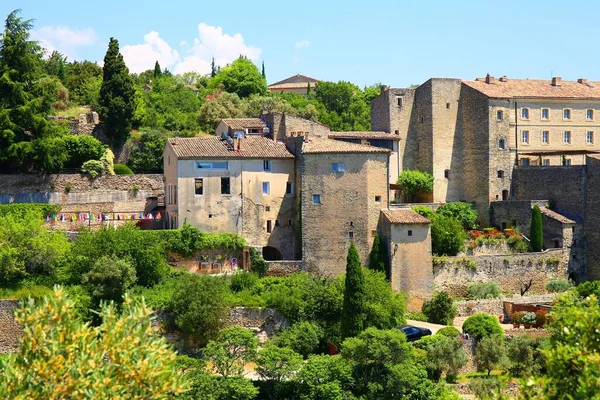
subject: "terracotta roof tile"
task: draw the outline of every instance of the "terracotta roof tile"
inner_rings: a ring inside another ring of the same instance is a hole
[[[294,85],[303,84],[305,88],[306,87],[308,83],[315,83],[319,82],[319,80],[306,76],[299,74],[297,74],[280,81],[273,83],[269,86],[269,88],[273,88],[274,86],[278,86],[288,84],[296,84]]]
[[[250,129],[255,128],[262,128],[266,127],[266,123],[258,118],[227,118],[221,120],[230,128],[236,130],[242,130],[248,128]]]
[[[576,81],[568,81],[562,80],[559,86],[553,86],[551,80],[523,79],[512,79],[508,78],[505,82],[495,79],[495,83],[489,84],[482,80],[469,81],[463,79],[462,83],[478,91],[491,98],[534,98],[569,99],[600,99],[600,82],[592,82],[580,83]]]
[[[390,153],[390,150],[383,148],[375,147],[367,145],[356,144],[347,142],[329,139],[319,139],[303,144],[302,151],[303,154],[333,153]]]
[[[386,132],[380,131],[354,131],[352,132],[332,132],[327,136],[330,138],[342,138],[373,139],[379,139],[396,140],[400,140],[399,135],[391,134]]]
[[[404,209],[394,209],[390,210],[386,209],[381,210],[382,214],[387,218],[390,223],[395,224],[430,224],[431,221],[417,213],[408,207]]]
[[[167,141],[172,147],[178,159],[225,159],[248,158],[294,158],[294,156],[289,152],[284,144],[262,136],[248,136],[242,139],[241,146],[241,150],[236,151],[225,141],[217,137],[212,136],[210,137],[186,138],[172,138]]]

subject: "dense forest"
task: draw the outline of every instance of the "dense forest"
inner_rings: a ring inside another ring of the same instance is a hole
[[[162,149],[168,136],[195,136],[213,134],[219,119],[230,117],[257,117],[264,111],[277,111],[296,115],[329,125],[334,130],[370,130],[370,100],[378,94],[378,84],[362,89],[349,82],[321,82],[306,95],[273,93],[268,92],[264,64],[261,72],[250,60],[242,56],[228,65],[218,66],[213,63],[212,72],[206,76],[193,72],[176,75],[161,67],[157,61],[154,68],[138,74],[130,74],[120,53],[118,40],[111,37],[102,68],[97,63],[85,60],[69,60],[57,51],[49,53],[30,37],[33,22],[22,18],[18,9],[6,18],[4,32],[0,41],[0,169],[5,172],[31,172],[54,173],[64,169],[80,168],[84,161],[101,159],[104,145],[110,145],[115,152],[123,146],[129,146],[131,155],[127,163],[134,172],[162,172]],[[104,135],[98,138],[70,135],[64,120],[50,120],[50,116],[76,116],[87,110],[94,110],[99,113]]]

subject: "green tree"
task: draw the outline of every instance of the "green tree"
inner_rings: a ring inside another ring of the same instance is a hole
[[[256,373],[264,380],[271,381],[277,383],[287,380],[293,377],[302,365],[302,356],[291,349],[286,347],[279,347],[270,345],[260,351],[256,360]]]
[[[154,78],[158,78],[159,77],[162,75],[162,71],[158,61],[155,62],[154,71]]]
[[[299,384],[299,398],[302,400],[341,400],[350,398],[350,387],[354,386],[354,379],[352,375],[352,368],[349,362],[340,357],[334,357],[322,355],[311,355],[298,373],[296,379]]]
[[[452,299],[445,291],[435,292],[432,300],[424,302],[422,309],[422,311],[427,317],[429,322],[446,325],[451,325],[454,319],[458,314],[457,308],[453,303]]]
[[[263,78],[263,80],[264,78],[266,83],[266,77],[265,68],[264,59],[262,62],[262,67],[261,74]]]
[[[369,256],[368,268],[372,270],[382,272],[387,276],[389,272],[388,270],[387,253],[384,246],[381,242],[378,234],[375,234],[371,252]]]
[[[99,140],[92,136],[88,135],[74,135],[70,136],[65,136],[63,139],[68,158],[64,166],[67,168],[79,168],[85,161],[92,160],[100,160],[104,152],[105,148],[103,144]]]
[[[236,94],[241,98],[247,97],[253,94],[265,94],[267,91],[266,81],[254,63],[245,57],[241,56],[229,65],[221,69],[211,80],[210,87],[215,89],[221,85],[225,91],[232,94]]]
[[[104,58],[103,77],[100,93],[99,104],[99,114],[107,136],[112,144],[115,148],[123,144],[129,136],[134,113],[136,108],[134,84],[122,56],[119,52],[119,45],[117,39],[111,38],[109,44],[107,52]]]
[[[497,398],[495,395],[501,388],[501,383],[497,377],[484,377],[480,378],[476,378],[472,379],[469,383],[469,387],[474,394],[476,399],[481,400],[493,400]]]
[[[541,211],[538,205],[535,205],[532,210],[531,226],[530,235],[530,244],[532,251],[536,252],[540,252],[542,250],[543,242],[543,237],[542,218]]]
[[[404,169],[400,174],[397,181],[398,184],[403,186],[403,194],[409,197],[409,201],[414,201],[416,196],[419,192],[428,193],[433,191],[433,187],[434,179],[432,175],[424,171]]]
[[[24,307],[16,312],[17,321],[24,327],[24,336],[18,352],[5,358],[0,358],[0,371],[5,379],[0,388],[0,397],[14,399],[87,398],[121,398],[140,399],[151,398],[174,399],[189,387],[184,375],[177,373],[175,366],[176,356],[163,338],[152,331],[150,315],[152,311],[143,302],[137,302],[126,296],[120,315],[114,305],[103,305],[100,315],[101,326],[94,327],[82,322],[77,313],[74,303],[66,297],[62,288],[57,287],[53,295],[37,304],[30,298]]]
[[[88,287],[93,298],[98,302],[101,300],[109,300],[118,303],[122,301],[126,290],[132,286],[137,279],[135,269],[129,261],[125,259],[120,259],[113,255],[109,256],[104,256],[97,260],[91,270],[82,277],[82,283]]]
[[[426,356],[423,363],[428,372],[430,377],[435,380],[439,380],[445,372],[447,377],[451,374],[456,376],[461,368],[467,363],[467,357],[463,347],[463,340],[457,336],[446,336],[436,335],[422,338],[416,345],[427,352]]]
[[[466,234],[460,222],[454,218],[438,214],[435,214],[431,223],[431,230],[432,250],[435,255],[445,255],[454,256],[464,248],[464,242],[466,238]]]
[[[498,334],[482,337],[477,346],[476,359],[477,370],[480,372],[487,372],[488,378],[490,375],[492,370],[499,368],[506,364],[504,338]]]
[[[431,208],[427,206],[416,205],[411,207],[413,211],[414,211],[428,219],[431,220],[434,218],[435,213]]]
[[[462,202],[450,202],[445,204],[438,208],[437,213],[441,215],[452,217],[459,221],[462,225],[464,229],[473,229],[477,227],[476,222],[478,218],[478,213],[475,211],[470,203]]]
[[[214,95],[202,105],[199,111],[199,124],[201,129],[206,132],[214,132],[219,122],[224,118],[235,118],[243,116],[242,104],[238,95],[223,92]]]
[[[66,80],[66,57],[58,51],[54,50],[50,55],[47,60],[43,60],[43,68],[45,72],[49,75],[57,77],[64,84]]]
[[[215,64],[215,60],[213,55],[211,63],[211,71],[210,76],[211,78],[216,76],[217,72],[217,68]]]
[[[365,299],[366,295],[364,277],[358,251],[354,243],[351,243],[347,257],[343,306],[341,318],[341,335],[342,339],[353,337],[360,333],[363,329],[365,316]]]
[[[538,352],[535,338],[527,335],[517,335],[507,342],[506,351],[508,362],[508,369],[512,376],[517,377],[526,376],[530,376],[538,372],[539,365],[536,361],[536,353]]]
[[[466,319],[462,326],[463,332],[472,336],[478,341],[486,337],[497,335],[502,337],[504,333],[502,327],[500,326],[498,318],[492,315],[484,313],[478,313]]]
[[[255,360],[257,354],[258,340],[250,330],[236,326],[225,329],[219,333],[217,339],[209,341],[203,352],[212,365],[213,370],[224,378],[228,378],[234,376],[240,376],[244,374],[244,366],[248,363]]]
[[[406,310],[406,307],[403,295],[392,290],[388,281],[383,273],[367,269],[363,269],[365,285],[365,317],[363,327],[374,327],[380,329],[390,329],[405,323],[404,315]]]
[[[319,325],[313,322],[304,321],[294,324],[290,327],[283,330],[276,336],[275,343],[280,347],[286,347],[291,349],[306,358],[311,354],[315,353],[323,336],[323,332]]]
[[[99,99],[103,73],[102,68],[95,63],[88,61],[81,62],[75,61],[70,63],[66,64],[66,74],[65,85],[69,91],[71,101],[79,105],[85,105],[97,108]]]

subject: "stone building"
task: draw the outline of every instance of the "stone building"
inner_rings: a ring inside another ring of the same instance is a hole
[[[264,131],[267,126],[264,121],[258,118],[229,118],[221,120],[216,129],[216,135],[218,136],[224,133],[233,136],[237,132],[242,132],[249,135],[263,135]]]
[[[274,83],[268,86],[268,90],[271,92],[284,93],[296,93],[306,95],[308,91],[309,86],[314,89],[319,80],[303,75],[298,74],[285,79]]]

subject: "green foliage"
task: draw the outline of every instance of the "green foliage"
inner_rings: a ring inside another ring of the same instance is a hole
[[[299,399],[306,400],[341,400],[351,398],[350,388],[354,386],[354,379],[352,375],[352,367],[346,360],[341,357],[322,356],[311,355],[308,359],[296,377],[298,383]]]
[[[419,192],[428,193],[433,191],[434,178],[431,174],[422,171],[405,169],[400,174],[397,181],[397,184],[402,185],[404,194],[412,197]]]
[[[81,165],[81,172],[85,174],[88,174],[91,178],[95,178],[102,174],[103,171],[104,173],[104,165],[101,161],[97,160],[88,160]]]
[[[130,77],[128,69],[119,50],[119,45],[117,39],[111,38],[109,44],[107,52],[104,58],[103,75],[102,85],[100,89],[99,106],[99,114],[107,136],[113,146],[117,147],[124,143],[129,136],[132,122],[136,106],[135,91],[132,78]]]
[[[258,282],[259,278],[257,274],[241,271],[231,276],[230,289],[234,292],[239,292],[245,290],[249,290],[256,286]]]
[[[286,347],[271,346],[266,347],[259,352],[256,361],[256,373],[264,380],[278,383],[293,377],[303,364],[302,360],[302,356],[291,349]]]
[[[185,334],[200,345],[205,345],[208,341],[217,337],[219,331],[224,325],[227,312],[226,305],[224,301],[227,289],[224,281],[220,278],[187,274],[182,276],[174,291],[169,307],[172,311],[176,326]]]
[[[532,215],[530,237],[530,244],[532,251],[536,252],[540,252],[542,250],[543,242],[543,237],[542,218],[541,211],[538,205],[535,205],[532,210]]]
[[[441,329],[435,334],[449,337],[456,337],[460,335],[460,331],[456,328],[452,326],[447,326]]]
[[[460,222],[453,218],[438,214],[436,214],[432,220],[431,227],[432,249],[433,253],[437,255],[445,255],[454,256],[464,248],[464,242],[466,238],[466,235]]]
[[[406,311],[406,306],[404,296],[400,293],[396,293],[392,290],[383,273],[369,270],[363,269],[365,293],[365,302],[364,306],[365,314],[363,328],[372,327],[380,329],[390,329],[405,323],[404,315]]]
[[[527,335],[517,335],[506,343],[506,354],[508,361],[508,369],[511,375],[515,377],[530,376],[536,373],[541,369],[542,365],[540,365],[540,353],[538,349],[538,344],[535,338]]]
[[[137,146],[133,148],[130,156],[127,161],[127,165],[136,173],[163,173],[163,154],[166,142],[166,137],[159,133],[153,132],[149,132],[142,135]],[[114,172],[118,174],[116,170]]]
[[[550,293],[559,293],[564,292],[572,288],[573,287],[573,283],[569,280],[559,279],[550,279],[546,284],[546,290]]]
[[[245,365],[250,362],[255,360],[257,354],[258,340],[250,330],[238,326],[234,326],[223,330],[219,334],[217,339],[209,341],[204,350],[204,354],[212,365],[213,371],[223,377],[228,378],[236,375],[239,376],[243,374]]]
[[[92,136],[88,135],[71,135],[63,137],[68,159],[64,166],[67,168],[79,168],[82,164],[88,160],[100,160],[104,152],[104,145],[99,140]]]
[[[435,292],[432,300],[424,302],[422,309],[422,311],[427,317],[429,322],[446,325],[451,325],[453,320],[458,314],[457,308],[453,303],[452,299],[445,291]]]
[[[374,271],[378,271],[388,275],[388,262],[386,249],[380,239],[378,234],[375,235],[370,255],[369,254],[368,268]]]
[[[405,315],[406,319],[409,320],[420,321],[424,322],[428,322],[428,319],[426,315],[422,312],[407,312]]]
[[[494,335],[503,336],[503,331],[496,316],[483,313],[478,313],[466,319],[462,327],[463,333],[470,335],[479,341],[485,337],[494,336]]]
[[[442,334],[432,336],[427,336],[423,338],[416,343],[418,347],[426,351],[426,357],[424,357],[423,364],[427,371],[430,378],[438,381],[444,374],[456,376],[461,368],[467,363],[467,357],[463,347],[462,339],[457,335],[449,336]]]
[[[249,250],[250,256],[251,270],[257,274],[261,277],[265,276],[268,269],[268,263],[264,259],[260,251],[254,247],[250,247]]]
[[[422,216],[430,220],[432,220],[435,214],[435,213],[430,207],[418,205],[414,205],[416,206],[412,206],[412,210],[416,212]]]
[[[12,215],[17,218],[21,219],[32,218],[37,218],[39,219],[51,216],[59,212],[61,208],[59,205],[47,204],[23,203],[16,203],[12,204],[0,204],[0,218],[8,215]]]
[[[114,255],[109,256],[103,256],[96,261],[90,271],[83,275],[82,279],[82,283],[88,287],[92,296],[96,301],[105,300],[110,300],[119,303],[123,300],[123,296],[126,290],[134,284],[137,279],[135,269],[129,261],[125,259],[119,259]]]
[[[241,56],[230,64],[219,71],[214,78],[211,78],[209,85],[214,88],[218,87],[221,85],[226,92],[238,95],[241,98],[247,97],[253,94],[264,94],[268,91],[266,81],[256,66],[250,60],[245,57]]]
[[[283,330],[277,335],[274,341],[277,346],[289,348],[295,352],[306,358],[311,354],[315,353],[323,337],[323,331],[319,325],[313,322],[304,321],[294,324],[290,327]]]
[[[469,384],[469,388],[473,393],[477,400],[492,400],[496,399],[495,393],[499,392],[501,384],[497,377],[482,377],[480,378],[474,378],[470,380]]]
[[[316,84],[314,94],[315,99],[318,101],[316,107],[319,113],[319,121],[329,126],[335,131],[359,131],[370,130],[370,106],[363,92],[355,85],[349,82],[341,81],[337,83],[323,81]]]
[[[71,101],[80,105],[88,105],[97,108],[102,80],[102,68],[95,63],[88,61],[66,63],[66,72],[65,85],[69,91]]]
[[[585,298],[593,294],[596,298],[600,298],[600,279],[595,281],[587,281],[580,284],[575,288],[576,293],[581,297]]]
[[[496,369],[506,364],[505,348],[504,339],[501,335],[495,334],[482,337],[477,346],[476,357],[475,359],[478,372],[486,372],[489,377],[492,370]]]
[[[222,118],[235,118],[243,116],[242,104],[238,95],[224,92],[213,95],[203,103],[199,111],[199,123],[202,130],[206,132],[213,132]]]
[[[111,149],[107,147],[104,152],[100,160],[102,162],[104,170],[107,175],[115,175],[114,168],[114,154]]]
[[[173,399],[186,390],[188,385],[183,375],[178,374],[175,369],[176,356],[162,337],[153,334],[150,317],[151,310],[142,302],[135,302],[126,297],[120,315],[114,305],[104,305],[100,314],[102,324],[97,327],[82,323],[76,312],[75,305],[64,294],[63,288],[56,288],[54,296],[48,297],[37,306],[32,299],[27,302],[24,308],[16,312],[17,321],[24,327],[24,337],[18,352],[5,359],[0,359],[0,371],[5,379],[0,388],[0,398],[79,398],[83,397],[98,398],[156,398]]]
[[[468,286],[467,291],[469,299],[487,299],[498,298],[502,295],[498,286],[495,282],[482,282],[480,283],[475,283]]]
[[[115,175],[133,175],[133,171],[127,166],[123,164],[114,164],[114,171]]]
[[[366,294],[363,270],[357,248],[352,242],[348,251],[347,260],[342,314],[341,319],[341,334],[342,340],[355,336],[363,330],[365,315],[365,300]]]
[[[181,229],[157,232],[160,238],[165,241],[166,250],[188,257],[194,255],[198,250],[213,249],[225,249],[230,250],[235,253],[241,253],[246,244],[245,238],[231,233],[211,234],[202,232],[185,221]]]
[[[476,222],[478,218],[478,214],[470,203],[462,202],[452,202],[442,205],[437,211],[438,214],[454,218],[459,221],[462,225],[464,229],[473,229],[477,227]]]

